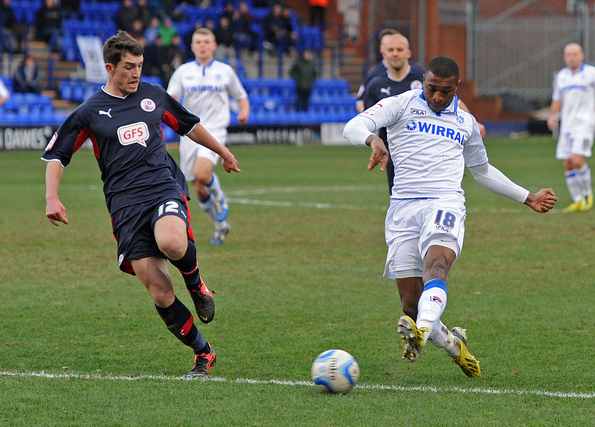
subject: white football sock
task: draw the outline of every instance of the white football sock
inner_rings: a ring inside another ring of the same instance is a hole
[[[574,170],[569,170],[565,172],[565,177],[567,186],[571,196],[574,202],[577,202],[581,200],[583,196],[582,193],[582,184],[581,179],[579,175],[579,170],[573,169]]]
[[[439,348],[443,348],[451,357],[457,357],[460,353],[460,349],[457,343],[458,338],[456,338],[446,326],[442,322],[438,321],[435,325],[429,338],[430,341]]]
[[[223,192],[218,178],[216,174],[214,173],[213,172],[211,181],[207,186],[212,197],[216,200],[220,200],[223,196]]]
[[[431,331],[437,326],[443,312],[446,307],[447,301],[447,286],[445,281],[438,279],[433,279],[425,283],[423,291],[418,303],[418,313],[416,322],[417,328],[427,328]]]
[[[215,211],[214,200],[213,196],[209,195],[208,199],[205,201],[201,201],[199,196],[199,198],[198,203],[200,208],[207,213],[211,220],[215,221],[216,213]]]
[[[582,187],[582,196],[585,197],[592,196],[591,171],[589,165],[585,163],[578,171],[578,175],[581,181]]]

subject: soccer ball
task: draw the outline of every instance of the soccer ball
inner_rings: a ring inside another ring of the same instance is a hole
[[[355,385],[359,377],[359,367],[357,362],[353,356],[347,352],[339,349],[332,349],[324,352],[317,356],[312,365],[311,374],[313,382],[318,385],[323,386],[325,390],[331,393],[348,393]]]

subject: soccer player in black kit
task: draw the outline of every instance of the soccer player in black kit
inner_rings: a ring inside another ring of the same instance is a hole
[[[112,218],[113,230],[118,246],[118,264],[123,271],[136,275],[146,288],[154,302],[157,311],[173,335],[194,351],[194,365],[187,378],[207,376],[216,361],[216,353],[196,327],[191,312],[176,297],[167,267],[167,259],[181,272],[201,321],[208,324],[214,317],[214,303],[212,294],[200,274],[187,203],[187,189],[181,172],[166,150],[165,143],[161,140],[160,123],[164,122],[181,135],[185,135],[216,152],[223,160],[223,167],[228,172],[239,172],[239,164],[232,153],[222,145],[199,123],[199,119],[170,97],[163,88],[140,82],[143,62],[143,47],[126,32],[121,31],[107,40],[102,49],[108,77],[106,85],[76,109],[65,121],[50,141],[42,158],[46,163],[46,217],[55,225],[68,223],[66,210],[59,198],[59,188],[64,168],[68,165],[73,155],[87,138],[91,140],[101,173],[107,206]]]

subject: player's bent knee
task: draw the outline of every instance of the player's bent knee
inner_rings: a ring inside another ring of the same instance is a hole
[[[157,242],[159,250],[166,255],[166,257],[173,260],[177,260],[183,257],[186,251],[187,247],[187,239],[182,239],[177,236],[169,236],[159,239]]]

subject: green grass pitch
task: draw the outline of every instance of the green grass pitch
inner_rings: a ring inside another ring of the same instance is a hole
[[[595,214],[562,215],[559,209],[569,202],[560,163],[555,160],[552,139],[490,139],[486,142],[491,162],[519,183],[534,190],[551,185],[561,197],[558,210],[543,216],[477,186],[467,175],[465,179],[468,211],[465,246],[449,277],[449,302],[443,321],[468,328],[471,348],[481,360],[483,376],[468,380],[444,353],[430,346],[416,364],[400,361],[395,325],[401,310],[394,284],[381,278],[385,258],[384,217],[387,200],[385,178],[380,172],[367,172],[368,147],[276,146],[233,147],[243,169],[239,175],[219,174],[230,199],[232,231],[225,246],[214,248],[207,244],[212,228],[193,200],[193,224],[198,237],[200,265],[211,287],[216,290],[217,315],[213,324],[199,326],[218,351],[219,359],[213,374],[226,381],[184,382],[175,379],[191,367],[191,352],[166,331],[141,283],[117,270],[109,217],[105,206],[98,169],[90,150],[80,151],[66,170],[60,194],[71,219],[68,226],[52,227],[44,217],[43,165],[37,152],[0,152],[0,293],[0,425],[226,426],[233,425],[273,426],[520,425],[591,425],[595,419],[595,371],[593,361],[595,318]],[[298,382],[308,381],[312,358],[328,348],[343,348],[358,358],[363,386],[344,396],[328,395]],[[177,272],[171,270],[182,301],[193,307]],[[288,381],[279,385],[267,380]]]

